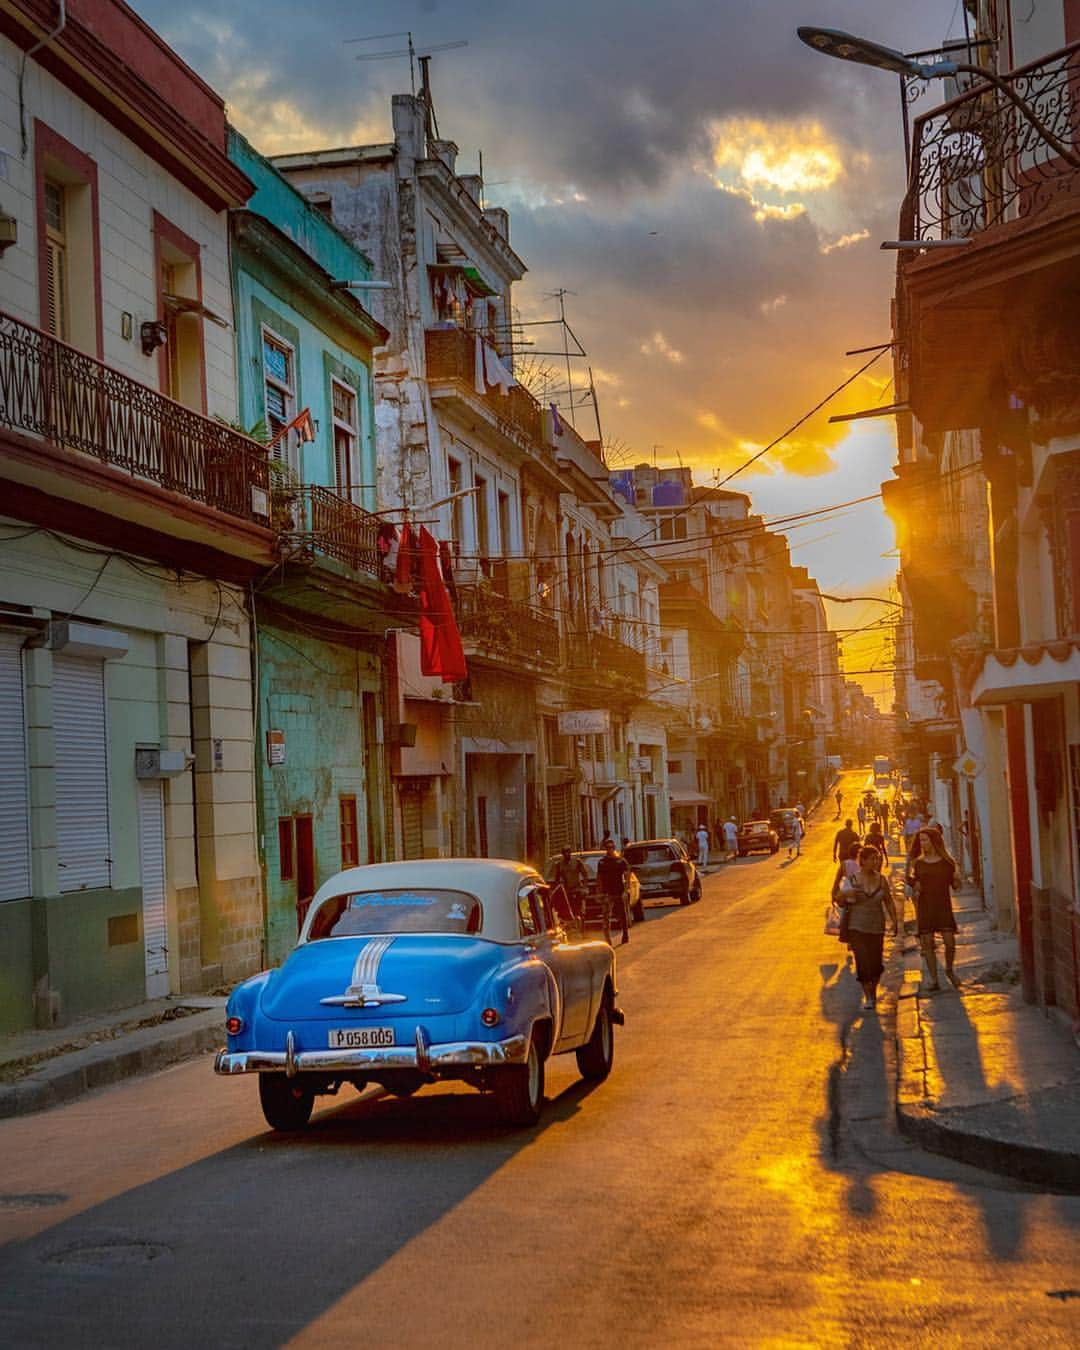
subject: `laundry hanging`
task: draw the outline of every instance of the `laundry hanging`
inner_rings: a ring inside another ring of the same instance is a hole
[[[460,634],[439,564],[439,548],[434,538],[426,528],[420,527],[418,553],[420,561],[421,591],[421,610],[419,622],[421,654],[421,673],[427,676],[439,676],[443,683],[456,683],[467,679],[467,668]]]

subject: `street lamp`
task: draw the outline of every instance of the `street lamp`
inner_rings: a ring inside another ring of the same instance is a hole
[[[891,606],[901,611],[907,607],[901,602],[878,596],[838,596],[819,592],[822,599],[836,603],[874,602]]]
[[[813,49],[833,57],[889,71],[904,77],[913,77],[927,80],[965,73],[978,77],[996,88],[1010,101],[1054,151],[1059,156],[1074,168],[1080,168],[1080,156],[1058,139],[1038,116],[1030,104],[1020,97],[1007,82],[996,74],[974,64],[947,60],[926,64],[895,50],[840,30],[813,26],[801,26],[796,30],[800,40]]]

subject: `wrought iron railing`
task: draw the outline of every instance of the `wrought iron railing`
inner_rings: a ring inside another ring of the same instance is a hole
[[[594,632],[590,639],[594,668],[600,671],[610,671],[625,677],[644,688],[647,679],[646,660],[644,653],[618,639],[601,632]]]
[[[559,629],[557,621],[537,607],[501,595],[489,587],[457,586],[457,618],[464,643],[482,647],[491,652],[542,663],[555,664],[560,660]]]
[[[293,541],[317,554],[333,558],[356,570],[363,571],[377,577],[381,576],[382,564],[378,546],[379,517],[322,486],[303,485],[284,492],[284,503],[291,516],[291,524],[288,532]]]
[[[505,394],[496,390],[480,392],[477,380],[476,335],[461,328],[427,329],[426,338],[427,375],[430,381],[453,380],[467,386],[471,396],[481,400],[497,418],[508,423],[513,430],[534,442],[542,442],[542,420],[540,404],[522,385],[515,385]]]
[[[0,311],[0,424],[114,467],[233,516],[268,525],[269,473],[265,447],[227,425],[195,412],[75,348]]]
[[[1080,193],[1080,171],[1063,158],[1002,91],[977,80],[967,92],[915,119],[909,185],[901,212],[900,230],[902,239],[927,240],[970,236],[1014,218],[1034,216],[1066,196]],[[1027,103],[1053,136],[1071,151],[1080,148],[1080,41],[1003,76],[1016,95]]]

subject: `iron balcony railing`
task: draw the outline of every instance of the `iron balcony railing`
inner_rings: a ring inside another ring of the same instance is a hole
[[[1065,197],[1080,193],[1080,172],[1059,154],[1002,91],[975,79],[971,89],[914,121],[909,187],[901,211],[900,238],[922,240],[968,237],[1012,219],[1035,216]],[[1016,95],[1026,103],[1057,140],[1070,150],[1080,149],[1080,41],[1003,76]]]
[[[245,521],[269,525],[269,473],[265,447],[227,425],[195,412],[75,348],[0,311],[0,424],[114,467]]]
[[[539,403],[523,386],[515,385],[505,394],[498,391],[479,391],[476,373],[476,335],[460,328],[428,329],[426,335],[427,377],[432,382],[452,380],[467,386],[470,396],[482,401],[497,418],[506,423],[518,434],[535,443],[543,442],[542,413]]]
[[[644,688],[647,680],[646,658],[644,653],[620,639],[601,632],[593,632],[590,637],[593,665],[598,671],[613,672],[630,680],[633,684]]]
[[[335,559],[354,569],[379,577],[383,576],[382,557],[378,549],[379,517],[322,486],[304,484],[281,493],[283,504],[292,519],[287,532],[291,540],[303,549]]]
[[[488,587],[458,585],[457,590],[457,617],[460,631],[464,642],[513,659],[524,659],[532,662],[557,664],[560,658],[559,631],[558,622],[535,606],[508,598]]]

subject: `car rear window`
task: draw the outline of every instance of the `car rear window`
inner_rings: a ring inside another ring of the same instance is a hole
[[[767,822],[753,822],[743,827],[751,833],[766,833],[771,828]]]
[[[408,888],[344,894],[323,902],[316,913],[307,941],[356,935],[421,933],[455,933],[474,934],[480,931],[482,912],[479,900],[465,893],[448,890]]]
[[[624,854],[627,862],[632,865],[638,865],[650,862],[666,862],[672,859],[672,851],[668,845],[656,845],[648,847],[629,847]]]

